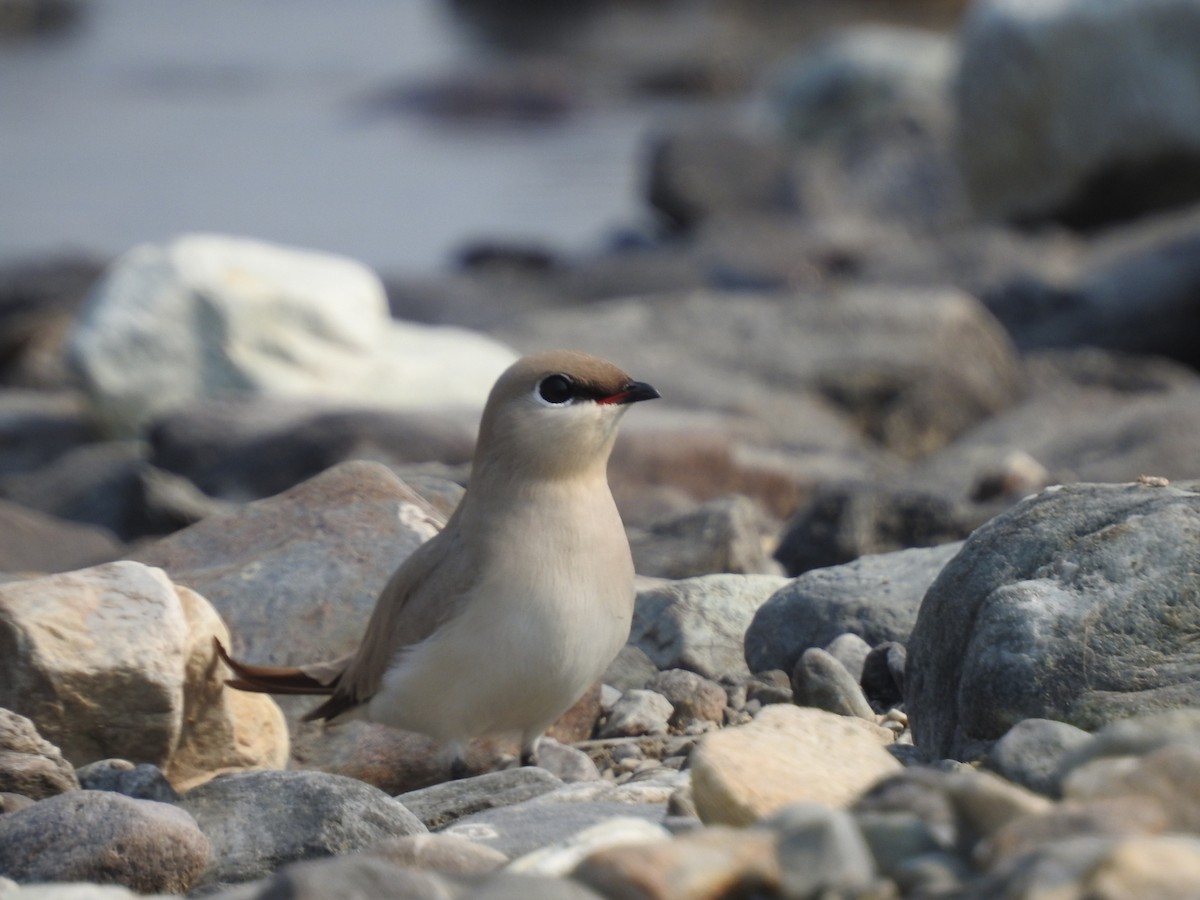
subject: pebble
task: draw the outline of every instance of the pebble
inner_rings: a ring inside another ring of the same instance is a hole
[[[643,735],[659,735],[667,733],[669,720],[674,711],[670,702],[661,694],[651,690],[633,689],[625,692],[615,706],[607,721],[600,731],[600,738],[606,738]]]

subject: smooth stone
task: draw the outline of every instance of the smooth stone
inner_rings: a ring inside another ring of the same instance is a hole
[[[578,748],[558,742],[552,738],[544,737],[539,740],[536,753],[536,767],[546,770],[564,782],[588,782],[600,780],[602,776],[590,756]]]
[[[794,701],[798,706],[818,708],[842,716],[854,716],[874,722],[875,715],[860,686],[837,659],[822,649],[810,647],[801,655],[792,674],[792,685]]]
[[[508,863],[508,857],[495,849],[454,835],[431,833],[397,837],[385,839],[365,849],[363,854],[384,859],[402,868],[448,875],[479,875],[494,871]]]
[[[191,814],[212,843],[213,857],[200,882],[205,885],[253,880],[270,874],[284,864],[318,856],[343,854],[367,848],[388,837],[425,833],[425,826],[401,804],[372,786],[344,777],[312,771],[260,771],[221,776],[187,792],[177,806]]]
[[[284,866],[265,881],[247,900],[325,900],[336,897],[364,900],[445,900],[452,895],[450,886],[438,874],[407,869],[383,859],[358,854],[295,862]]]
[[[519,803],[561,787],[564,781],[540,767],[521,767],[448,782],[395,796],[398,801],[429,828],[441,828],[465,816],[484,810]]]
[[[863,557],[851,563],[807,572],[787,583],[758,610],[745,634],[745,659],[752,672],[776,669],[792,672],[801,654],[810,647],[823,647],[844,633],[857,634],[873,647],[887,641],[907,642],[926,591],[948,561],[956,555],[959,545],[951,544],[938,547],[912,549]]]
[[[0,817],[0,871],[20,882],[59,881],[92,881],[119,884],[142,893],[183,893],[197,884],[214,848],[190,814],[174,806],[145,800],[136,800],[110,792],[74,791],[40,801],[25,809]]]
[[[1007,731],[990,749],[984,761],[989,768],[1010,781],[1049,797],[1057,797],[1060,793],[1060,768],[1068,755],[1092,741],[1093,737],[1089,733],[1069,724],[1046,719],[1031,718],[1019,722]]]
[[[863,638],[856,634],[850,633],[843,633],[829,642],[823,649],[840,662],[857,682],[861,681],[865,661],[872,648]]]
[[[1140,757],[1099,757],[1088,763],[1073,768],[1062,783],[1063,797],[1079,800],[1092,800],[1130,796],[1150,799],[1156,802],[1174,831],[1200,831],[1200,746],[1190,743],[1169,743]]]
[[[707,824],[749,825],[787,805],[800,802],[818,803],[834,808],[845,807],[878,780],[902,767],[886,749],[893,739],[889,731],[865,720],[840,716],[817,709],[774,705],[765,707],[751,724],[704,735],[691,756],[691,768],[694,799],[701,819]]]
[[[624,691],[632,689],[644,689],[647,683],[659,670],[655,663],[642,648],[633,643],[627,643],[618,653],[603,676],[603,683],[619,691],[617,697],[613,698],[613,704]]]
[[[674,711],[670,720],[671,725],[678,726],[691,720],[722,722],[728,701],[727,693],[720,685],[696,673],[682,669],[670,669],[654,676],[646,685],[647,689],[661,694],[672,704]]]
[[[66,521],[0,498],[0,573],[57,573],[71,571],[108,562],[122,555],[125,546],[107,529]]]
[[[860,681],[864,693],[871,702],[877,704],[881,708],[892,708],[902,703],[907,662],[907,654],[905,645],[896,641],[888,641],[872,649],[865,660],[863,672]]]
[[[670,839],[670,834],[661,826],[640,818],[618,816],[579,831],[559,842],[542,847],[512,861],[505,870],[510,872],[555,877],[567,876],[587,857],[600,850],[629,845],[643,845]]]
[[[759,822],[756,827],[770,830],[778,835],[777,855],[781,871],[782,895],[799,897],[818,895],[824,892],[851,893],[864,890],[876,879],[876,865],[870,849],[852,816],[845,811],[810,803],[799,803],[786,806]]]

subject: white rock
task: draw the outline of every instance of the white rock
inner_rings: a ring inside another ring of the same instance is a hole
[[[115,262],[91,293],[70,340],[71,353],[102,418],[116,431],[134,432],[154,416],[198,398],[234,394],[290,395],[347,405],[410,409],[459,405],[481,407],[496,376],[516,357],[511,350],[476,332],[395,322],[390,317],[383,285],[373,272],[354,260],[227,236],[198,234],[181,237],[166,245],[138,245]]]

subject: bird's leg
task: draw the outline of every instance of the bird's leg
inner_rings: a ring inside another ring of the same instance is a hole
[[[520,764],[523,766],[537,766],[537,746],[541,736],[540,734],[523,740],[520,757]]]

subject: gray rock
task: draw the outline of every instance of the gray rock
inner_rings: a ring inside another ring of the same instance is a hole
[[[1089,733],[1066,723],[1045,719],[1030,718],[1017,723],[992,746],[984,760],[988,767],[1010,781],[1051,797],[1058,797],[1060,790],[1060,770],[1065,759],[1094,739]]]
[[[0,477],[29,472],[43,467],[71,450],[100,439],[100,435],[94,423],[88,417],[82,396],[77,392],[51,392],[39,390],[20,390],[9,387],[0,394]],[[0,334],[0,346],[4,338]]]
[[[470,462],[478,423],[475,414],[458,410],[402,413],[383,410],[331,410],[314,401],[255,398],[227,398],[194,404],[158,419],[148,435],[154,466],[184,475],[211,496],[240,501],[259,499],[281,492],[341,462],[354,458],[375,460],[391,467],[436,462],[454,466]]]
[[[1174,744],[1195,745],[1200,742],[1200,709],[1182,708],[1132,717],[1112,722],[1097,731],[1088,742],[1081,741],[1059,758],[1059,778],[1063,778],[1075,769],[1096,760],[1118,757],[1140,757]]]
[[[750,211],[787,211],[795,208],[796,199],[792,165],[787,148],[777,140],[713,127],[693,128],[687,131],[679,130],[654,138],[651,145],[647,191],[649,201],[676,229],[687,230],[709,216]]]
[[[672,669],[658,674],[648,682],[647,688],[665,697],[674,709],[670,721],[671,725],[680,726],[691,720],[722,722],[728,699],[726,692],[720,685],[693,672],[680,669]]]
[[[802,653],[791,676],[794,701],[797,705],[814,707],[845,716],[856,716],[875,722],[875,715],[860,686],[837,659],[820,648],[810,647]]]
[[[830,641],[823,649],[841,663],[856,681],[861,680],[864,663],[872,648],[869,644],[858,635],[850,633],[844,633]]]
[[[807,803],[797,803],[783,808],[762,821],[757,827],[768,828],[780,834],[777,852],[781,873],[781,887],[784,896],[804,897],[818,895],[824,892],[853,892],[865,889],[875,879],[876,871],[871,851],[851,815],[843,810]]]
[[[674,711],[672,705],[663,695],[651,690],[632,689],[624,693],[609,715],[608,720],[601,729],[600,738],[606,738],[645,735],[666,734],[668,729],[668,722]]]
[[[713,575],[661,584],[639,591],[629,641],[643,650],[659,669],[684,668],[713,679],[749,674],[743,650],[743,637],[758,608],[788,581],[780,577],[765,575]]]
[[[192,815],[213,845],[213,858],[202,878],[202,884],[245,881],[266,876],[286,863],[362,850],[388,837],[423,833],[426,827],[400,803],[375,788],[349,778],[317,772],[299,771],[259,771],[219,777],[186,793],[177,806]]]
[[[108,759],[94,762],[79,768],[76,773],[82,788],[88,790],[110,791],[134,798],[169,803],[177,801],[179,796],[158,767],[148,763],[135,765],[127,760],[117,759]]]
[[[633,643],[627,643],[618,653],[603,676],[603,684],[612,686],[621,692],[631,689],[642,689],[658,671],[658,667],[645,651]]]
[[[42,738],[33,722],[27,718],[9,710],[0,708],[0,791],[21,795],[36,800],[79,789],[80,785],[73,768],[63,757],[58,747]]]
[[[210,843],[189,814],[171,805],[129,798],[110,792],[76,791],[52,797],[11,814],[0,816],[0,871],[18,882],[81,881],[122,885],[142,893],[184,893],[194,885],[210,859]]]
[[[891,878],[914,858],[925,854],[939,852],[945,849],[925,821],[915,813],[906,811],[868,811],[856,813],[854,820],[870,849],[875,862],[882,874]]]
[[[562,780],[541,767],[521,767],[448,782],[398,795],[396,799],[429,828],[441,828],[462,817],[482,810],[515,804],[551,791],[562,785]]]
[[[542,847],[559,842],[573,834],[617,816],[635,816],[660,825],[665,814],[665,803],[629,803],[606,800],[567,802],[550,802],[540,799],[515,805],[486,810],[460,819],[444,829],[443,833],[464,837],[497,850],[511,858],[517,858]]]
[[[805,649],[824,646],[843,633],[857,634],[872,646],[890,640],[905,642],[917,618],[917,612],[926,590],[945,564],[955,555],[960,545],[952,544],[931,548],[920,548],[864,557],[849,564],[811,571],[791,581],[761,606],[745,634],[745,658],[752,672],[779,669],[790,672]]]
[[[409,870],[382,859],[360,854],[337,858],[312,860],[287,865],[264,882],[260,890],[252,895],[253,900],[324,900],[335,897],[356,898],[360,900],[444,900],[453,894],[444,879],[435,874]]]
[[[742,495],[710,501],[677,517],[658,522],[642,529],[631,529],[630,542],[636,571],[643,576],[677,579],[720,573],[749,574],[776,574],[779,567],[765,550],[767,536],[775,531],[776,523],[770,522],[756,503]]]
[[[518,897],[524,900],[602,900],[602,896],[573,880],[507,873],[497,873],[470,887],[462,900],[511,900]]]
[[[1147,485],[1070,485],[1048,490],[1023,502],[975,532],[928,590],[908,646],[906,703],[916,744],[927,756],[969,758],[1022,718],[1053,718],[1090,731],[1140,711],[1200,705],[1200,684],[1188,672],[1195,649],[1185,637],[1200,626],[1191,619],[1193,585],[1186,574],[1200,567],[1200,494],[1182,488]]]
[[[43,572],[56,573],[74,570],[116,559],[124,553],[124,545],[108,530],[63,520],[0,498],[0,572],[17,573]]]
[[[1075,0],[1044,8],[1007,0],[974,3],[962,29],[961,60],[955,91],[963,172],[974,203],[985,214],[1025,219],[1056,218],[1078,226],[1096,225],[1179,204],[1200,194],[1200,127],[1188,98],[1200,89],[1200,75],[1193,65],[1200,13],[1190,0],[1156,0],[1150,3],[1098,4]],[[1106,60],[1102,71],[1093,64],[1098,57]]]
[[[561,743],[548,737],[542,737],[538,743],[536,761],[537,767],[546,770],[564,782],[596,781],[602,778],[594,762],[587,754],[573,746]]]
[[[789,522],[774,555],[789,575],[795,576],[814,569],[840,565],[867,555],[881,554],[909,548],[943,545],[966,537],[974,527],[971,511],[958,500],[940,491],[929,491],[887,484],[840,484],[820,487],[811,500]]]

